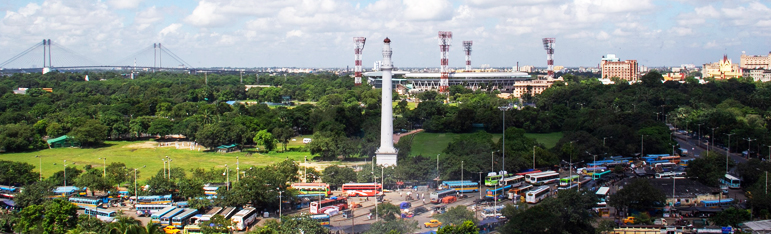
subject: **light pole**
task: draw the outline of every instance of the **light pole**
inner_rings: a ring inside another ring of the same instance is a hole
[[[491,172],[492,172],[496,171],[494,169],[494,151],[491,151]]]
[[[641,153],[640,157],[644,157],[644,136],[646,135],[641,135]]]
[[[67,185],[66,176],[66,161],[65,159],[63,164],[64,168],[64,187],[68,186]]]
[[[134,177],[135,181],[134,182],[135,192],[134,194],[135,198],[135,202],[138,197],[137,182],[137,172],[138,168],[134,168]],[[145,165],[141,168],[145,168],[147,166]]]
[[[700,129],[701,125],[704,125],[700,123],[701,124],[697,124],[698,126],[698,144],[700,145],[701,138]]]
[[[102,158],[98,158],[100,159],[103,159],[103,178],[106,178],[106,157]]]
[[[36,158],[39,158],[39,166],[40,166],[39,168],[40,172],[39,176],[39,180],[42,181],[42,157],[41,157],[38,155],[36,155]]]
[[[505,112],[510,109],[511,109],[511,105],[506,105],[508,106],[500,106],[499,108],[502,112],[503,119],[502,124],[503,131],[502,132],[502,171],[505,171]]]
[[[753,141],[757,139],[752,139],[748,137],[748,138],[745,139],[748,141],[747,159],[749,159],[751,151],[751,141]]]
[[[712,147],[714,147],[714,132],[715,128],[713,127],[712,129],[711,127],[712,133],[710,137],[711,142],[709,148],[708,146],[708,150],[711,150]]]
[[[484,172],[478,172],[479,174],[479,199],[482,199],[482,196],[481,183],[482,185],[481,174]]]
[[[535,171],[536,166],[535,161],[535,150],[536,146],[533,146],[533,170]]]
[[[230,186],[229,179],[229,168],[227,164],[225,164],[226,168],[226,170],[224,174],[225,174],[226,178],[226,181],[227,189],[228,191]]]
[[[168,178],[170,181],[171,177],[171,163],[172,159],[168,156],[166,156],[168,163]]]
[[[240,176],[239,160],[239,158],[237,155],[236,159],[237,157],[237,169],[236,167],[237,171],[236,169],[237,173],[236,173],[237,175],[237,183],[239,182]]]
[[[307,183],[307,156],[304,156],[304,176],[305,174],[304,182]]]
[[[440,178],[439,165],[439,158],[440,154],[437,154],[436,162],[437,178],[437,183],[439,179]]]
[[[461,161],[461,191],[464,191],[465,185],[463,181],[464,177],[463,175],[464,175],[463,169],[464,161]],[[503,179],[503,177],[500,178]]]
[[[281,218],[282,214],[282,193],[284,192],[279,190],[281,189],[277,188],[275,189],[278,191],[279,195],[279,201],[280,199],[279,206],[279,219]]]
[[[166,169],[166,159],[163,159],[162,157],[163,164],[164,162],[163,168],[163,172],[164,178],[167,178]]]

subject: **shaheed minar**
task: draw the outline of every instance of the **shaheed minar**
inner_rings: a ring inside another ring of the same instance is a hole
[[[381,68],[382,74],[382,98],[381,123],[380,148],[377,150],[376,155],[377,165],[382,166],[397,166],[397,151],[394,147],[393,142],[393,123],[392,84],[392,70],[393,68],[391,58],[392,52],[390,46],[390,39],[386,38],[384,41],[383,52],[383,59]]]

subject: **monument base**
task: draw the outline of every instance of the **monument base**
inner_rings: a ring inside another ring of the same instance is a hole
[[[397,153],[384,153],[376,152],[376,165],[386,167],[391,166],[397,166]]]

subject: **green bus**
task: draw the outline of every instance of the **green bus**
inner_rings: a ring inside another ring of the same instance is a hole
[[[503,174],[497,175],[489,175],[493,173],[489,173],[484,182],[485,186],[491,187],[499,184],[501,179],[505,177],[509,177],[513,176],[513,174],[509,174],[501,175]]]
[[[607,171],[599,172],[595,172],[592,176],[593,179],[602,179],[602,177],[607,176],[612,172],[609,170],[605,170]]]
[[[579,175],[575,175],[568,177],[560,178],[559,185],[561,187],[565,187],[569,186],[574,183],[578,183],[577,182],[579,178]]]

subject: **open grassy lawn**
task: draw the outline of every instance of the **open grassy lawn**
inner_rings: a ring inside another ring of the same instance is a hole
[[[408,102],[408,109],[411,110],[415,109],[417,107],[417,103],[415,102]],[[398,101],[394,101],[393,104],[394,108],[395,107],[397,106],[399,102]]]
[[[411,155],[417,155],[432,156],[441,153],[451,141],[463,134],[449,133],[432,133],[422,132],[416,134],[413,141]],[[548,133],[544,134],[536,133],[526,133],[526,137],[534,138],[539,142],[545,144],[545,146],[549,148],[554,147],[559,139],[563,136],[563,132],[555,132],[553,133]],[[501,134],[492,134],[491,140],[494,142],[500,141]],[[402,139],[408,139],[406,136]]]
[[[161,147],[155,147],[159,143],[151,141],[147,142],[141,141],[108,141],[104,147],[93,149],[63,148],[42,150],[33,152],[0,154],[0,160],[26,162],[35,166],[37,171],[42,159],[43,176],[47,177],[58,171],[63,170],[62,164],[65,159],[68,165],[74,162],[76,167],[81,168],[87,164],[101,168],[103,163],[100,157],[107,157],[107,164],[114,162],[123,162],[130,168],[145,168],[140,170],[145,180],[163,168],[164,164],[161,160],[167,156],[173,159],[171,163],[173,167],[181,167],[185,169],[198,168],[209,169],[213,167],[224,168],[226,164],[235,169],[237,155],[240,160],[240,168],[246,168],[253,166],[262,166],[281,161],[287,158],[301,161],[309,152],[294,152],[290,151],[285,153],[275,152],[264,154],[255,153],[251,156],[246,156],[247,152],[221,153],[192,151],[188,149],[177,149],[173,146]],[[302,138],[298,138],[299,144],[302,144]],[[36,154],[42,158],[35,158]],[[290,145],[297,144],[293,141]]]

